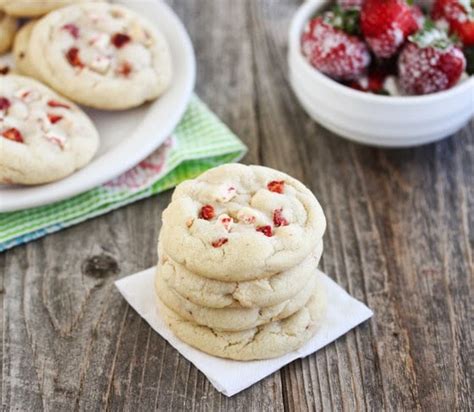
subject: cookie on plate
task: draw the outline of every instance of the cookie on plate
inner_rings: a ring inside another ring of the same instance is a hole
[[[325,292],[319,281],[315,288],[313,294],[305,306],[293,315],[283,320],[274,321],[261,326],[238,332],[226,332],[213,329],[182,318],[158,300],[158,309],[173,333],[184,342],[211,355],[242,361],[274,358],[284,355],[299,348],[309,341],[323,321],[326,311],[326,299]]]
[[[36,23],[36,20],[32,20],[21,27],[16,36],[13,45],[13,53],[15,64],[16,69],[20,74],[38,79],[40,78],[31,60],[30,54],[28,52],[28,45],[32,30]]]
[[[45,183],[61,179],[87,164],[97,151],[99,140],[98,132],[88,117],[74,104],[55,93],[35,80],[16,75],[8,75],[1,78],[0,85],[0,182],[7,184],[22,184],[29,185]]]
[[[61,94],[80,104],[100,109],[115,110],[132,108],[157,98],[166,90],[171,80],[172,72],[171,57],[167,41],[157,28],[143,17],[125,7],[103,3],[85,3],[71,6],[54,11],[41,19],[33,28],[28,46],[31,59],[40,78]]]
[[[10,16],[1,11],[1,6],[0,9],[0,54],[7,52],[10,48],[13,42],[17,28],[17,23],[16,19]]]
[[[160,258],[157,269],[168,285],[182,296],[197,305],[216,309],[225,308],[262,308],[277,305],[296,296],[302,289],[306,288],[312,277],[313,278],[323,250],[323,245],[321,241],[316,250],[301,263],[295,267],[288,270],[266,278],[242,282],[224,282],[199,276],[191,272],[170,258],[160,249],[159,254]]]
[[[313,194],[300,182],[284,173],[266,167],[229,164],[212,169],[195,179],[182,183],[176,188],[171,202],[163,213],[163,225],[161,231],[162,246],[167,255],[197,275],[223,281],[244,281],[267,277],[290,269],[299,264],[315,250],[325,231],[326,221],[321,207]]]
[[[307,286],[300,291],[292,298],[276,305],[263,308],[224,308],[218,309],[199,306],[191,302],[171,288],[162,277],[158,269],[155,279],[155,288],[157,296],[165,305],[184,319],[188,320],[200,325],[207,326],[215,330],[226,331],[241,331],[256,327],[272,321],[283,319],[287,318],[303,308],[309,300],[315,287],[315,275],[310,279]]]
[[[3,8],[9,15],[19,17],[37,17],[48,13],[53,10],[75,3],[87,1],[102,1],[100,0],[0,0],[0,8]]]

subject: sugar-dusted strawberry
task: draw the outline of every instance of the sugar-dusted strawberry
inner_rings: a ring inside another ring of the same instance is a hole
[[[438,92],[452,87],[459,81],[466,66],[466,60],[462,51],[448,37],[446,33],[434,27],[427,27],[409,38],[409,41],[403,50],[400,55],[398,64],[399,68],[399,81],[402,88],[405,93],[411,95],[420,95]]]
[[[337,4],[344,9],[359,9],[362,7],[364,0],[337,0]]]
[[[388,75],[388,74],[382,71],[378,70],[371,70],[367,75],[354,80],[346,84],[348,86],[354,89],[365,92],[384,95],[388,95],[388,93],[385,89],[385,81]]]
[[[381,58],[389,58],[397,53],[406,40],[408,36],[414,33],[421,27],[420,10],[409,5],[406,0],[366,0],[363,5],[361,12],[361,29],[365,39],[375,54]]]
[[[342,29],[348,25],[341,16],[340,13],[326,12],[323,16],[319,16],[311,20],[307,25],[302,37],[302,52],[311,65],[332,78],[340,80],[350,80],[359,77],[366,70],[370,63],[370,54],[367,46],[359,37],[350,34]],[[354,23],[348,24],[352,27]]]
[[[465,46],[474,45],[474,12],[472,4],[469,0],[436,0],[433,6],[431,14],[433,19],[438,22],[445,22],[448,26],[450,32],[457,35]]]

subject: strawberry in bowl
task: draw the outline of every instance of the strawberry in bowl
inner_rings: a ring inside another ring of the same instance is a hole
[[[432,18],[440,24],[448,27],[450,33],[455,34],[460,40],[465,47],[474,46],[474,12],[472,2],[469,0],[435,0],[431,14]]]
[[[339,80],[350,80],[358,77],[364,73],[369,65],[371,60],[370,54],[367,45],[358,37],[351,33],[351,27],[354,27],[354,23],[350,22],[352,13],[335,9],[313,19],[308,23],[302,36],[301,45],[303,54],[314,67],[329,76]]]
[[[453,43],[446,33],[434,27],[429,27],[410,37],[408,43],[401,53],[398,61],[399,73],[399,82],[404,92],[409,95],[421,95],[439,92],[450,88],[458,83],[466,67],[466,60],[462,50]]]
[[[396,54],[409,36],[418,30],[422,25],[421,11],[416,7],[409,5],[406,0],[365,0],[362,7],[360,21],[361,29],[365,39],[376,56],[382,58],[390,58]]]

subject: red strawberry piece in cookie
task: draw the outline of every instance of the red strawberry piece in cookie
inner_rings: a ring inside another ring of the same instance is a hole
[[[131,41],[131,37],[129,35],[122,33],[115,33],[111,38],[111,42],[115,47],[120,49],[121,48]]]
[[[223,226],[224,229],[229,233],[234,223],[232,218],[228,215],[226,214],[222,214],[224,215],[220,215],[217,220],[219,224]]]
[[[267,184],[267,186],[268,190],[275,193],[283,194],[284,190],[284,186],[285,182],[283,181],[272,181]]]
[[[474,45],[474,12],[472,4],[469,0],[436,0],[433,6],[431,15],[434,20],[438,22],[444,22],[448,25],[450,33],[457,35],[465,46],[469,46]]]
[[[289,224],[288,220],[283,216],[283,210],[281,209],[276,209],[273,214],[273,222],[275,226],[275,227],[288,226]]]
[[[307,25],[302,37],[302,52],[310,64],[323,73],[337,80],[350,80],[358,77],[363,74],[369,65],[371,60],[369,51],[366,45],[361,39],[354,35],[349,34],[338,27],[345,26],[339,16],[332,12],[328,12],[321,16],[317,17],[311,20]]]
[[[215,216],[215,211],[213,206],[211,205],[204,205],[201,209],[200,214],[200,218],[207,220],[210,220],[214,218]]]
[[[211,243],[214,248],[218,248],[222,246],[228,242],[228,239],[226,238],[221,238],[216,240]]]
[[[262,233],[266,236],[268,237],[272,237],[273,235],[272,227],[268,225],[264,226],[260,226],[256,228],[257,232],[261,232]]]
[[[48,114],[47,116],[49,120],[52,124],[56,124],[57,123],[63,119],[63,116],[59,115],[52,114]]]
[[[24,143],[24,141],[23,137],[21,133],[18,129],[14,128],[10,128],[2,132],[2,136],[7,139],[16,142],[20,143]]]
[[[69,63],[74,67],[83,68],[84,66],[83,62],[81,61],[79,49],[76,47],[72,47],[66,52],[66,57]]]
[[[69,23],[70,24],[66,24],[61,28],[64,30],[68,32],[74,39],[78,39],[79,37],[80,32],[79,28],[75,24]]]
[[[0,111],[7,111],[11,105],[11,104],[10,100],[4,97],[0,97]]]
[[[131,73],[133,71],[133,67],[130,63],[125,61],[120,64],[117,70],[117,73],[125,77],[128,77]]]
[[[420,27],[421,22],[419,9],[411,7],[405,0],[366,0],[363,5],[361,12],[361,29],[365,39],[375,54],[381,58],[389,58],[396,54],[406,40],[408,36],[416,32]]]
[[[54,108],[59,108],[70,109],[70,106],[64,103],[54,100],[49,100],[48,102],[48,106]]]
[[[423,30],[413,36],[410,36],[409,42],[405,47],[400,55],[398,64],[399,68],[399,81],[402,88],[405,93],[411,95],[420,95],[438,92],[452,87],[459,81],[466,66],[466,60],[462,51],[448,37],[446,33],[438,29],[431,27]]]

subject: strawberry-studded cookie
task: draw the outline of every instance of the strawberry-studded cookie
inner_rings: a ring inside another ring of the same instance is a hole
[[[97,151],[99,140],[98,133],[89,118],[75,105],[34,80],[15,75],[8,75],[0,78],[0,184],[24,184],[29,185],[45,183],[60,179],[72,173],[87,164]]]
[[[231,164],[214,168],[194,180],[184,182],[176,188],[171,203],[164,212],[161,239],[163,249],[169,256],[192,272],[205,277],[227,281],[242,281],[266,277],[289,269],[297,265],[313,252],[322,238],[326,225],[325,216],[318,202],[310,190],[297,180],[283,173],[265,167]]]
[[[162,34],[148,21],[134,12],[124,7],[103,3],[88,3],[71,6],[57,10],[47,15],[36,24],[31,34],[28,49],[31,59],[40,78],[62,94],[79,103],[100,109],[117,110],[135,107],[160,96],[166,89],[170,82],[172,74],[171,56],[167,43]]]

